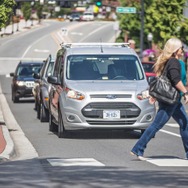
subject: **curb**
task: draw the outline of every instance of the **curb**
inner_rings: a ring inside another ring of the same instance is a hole
[[[14,117],[14,116],[12,113],[5,97],[3,93],[2,95],[1,83],[0,85],[0,99],[1,107],[5,123],[6,126],[4,126],[3,132],[6,142],[7,142],[6,147],[2,154],[1,153],[0,157],[4,157],[6,159],[20,160],[27,159],[38,158],[38,153],[25,135],[21,128]]]
[[[3,110],[4,107],[3,102],[3,96],[1,86],[0,84],[0,102],[1,106],[0,108],[1,120],[3,125],[2,126],[2,131],[4,138],[6,142],[6,144],[5,148],[1,154],[0,155],[0,159],[2,159],[2,160],[4,159],[11,160],[9,159],[15,155],[14,144],[11,137],[10,136],[8,128],[4,119],[4,115]]]

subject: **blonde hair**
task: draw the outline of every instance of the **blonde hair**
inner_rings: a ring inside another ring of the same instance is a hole
[[[157,76],[161,75],[165,65],[168,60],[175,55],[175,52],[182,47],[182,42],[177,38],[172,38],[168,40],[165,45],[164,48],[158,58],[154,66],[154,70],[157,75]]]

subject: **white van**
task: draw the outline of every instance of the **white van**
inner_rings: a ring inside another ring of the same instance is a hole
[[[143,92],[147,91],[148,85],[144,70],[137,54],[127,44],[109,43],[83,43],[77,44],[72,43],[68,44],[64,44],[57,54],[53,76],[48,77],[48,80],[52,85],[49,96],[49,120],[49,128],[52,132],[58,124],[58,135],[61,139],[67,131],[81,129],[122,129],[141,130],[142,133],[153,121],[155,114],[155,106],[149,103],[148,99],[142,97]]]

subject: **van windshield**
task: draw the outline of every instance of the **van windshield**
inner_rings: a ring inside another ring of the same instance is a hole
[[[66,64],[67,69],[66,74],[67,79],[72,80],[140,80],[144,79],[144,75],[140,62],[136,56],[132,55],[69,55],[67,61],[67,66]]]

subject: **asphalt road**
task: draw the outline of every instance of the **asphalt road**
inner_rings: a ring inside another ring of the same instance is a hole
[[[187,170],[188,162],[184,160],[184,152],[178,128],[173,119],[163,128],[149,144],[145,154],[151,160],[144,161],[140,161],[128,154],[140,135],[138,131],[77,131],[70,134],[65,138],[59,139],[56,133],[52,133],[48,131],[48,123],[41,123],[36,117],[36,113],[34,109],[34,102],[32,98],[28,100],[23,99],[20,103],[13,104],[11,100],[11,89],[10,91],[11,78],[6,75],[14,70],[19,58],[35,58],[43,59],[51,52],[53,56],[59,47],[59,43],[64,40],[75,42],[92,42],[103,37],[103,42],[108,42],[113,40],[113,24],[104,22],[84,23],[64,23],[48,22],[42,27],[33,31],[8,40],[1,41],[0,52],[0,67],[2,67],[0,79],[2,90],[6,98],[10,108],[17,122],[37,152],[39,157],[31,159],[14,160],[1,165],[0,182],[3,187],[40,187],[87,188],[112,187],[116,188],[125,187],[187,187],[188,182],[187,177]],[[61,28],[69,28],[67,33],[62,34]]]

